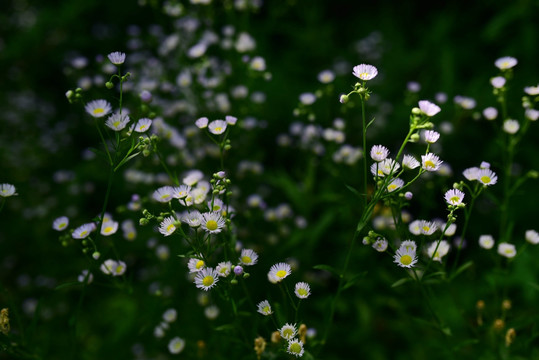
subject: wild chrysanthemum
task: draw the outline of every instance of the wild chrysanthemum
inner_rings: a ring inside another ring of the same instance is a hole
[[[107,275],[118,276],[120,276],[124,274],[126,270],[126,264],[122,261],[117,261],[110,259],[108,259],[102,264],[100,268],[103,273]]]
[[[511,119],[506,119],[503,124],[503,131],[509,134],[513,134],[517,133],[520,127],[519,123],[517,120]]]
[[[312,93],[308,92],[306,93],[304,93],[300,94],[299,98],[300,102],[304,105],[312,105],[316,100],[316,95]]]
[[[400,248],[404,248],[407,250],[409,250],[415,252],[417,251],[417,247],[416,243],[412,240],[404,240],[406,241],[402,241],[400,245]]]
[[[85,108],[86,112],[90,114],[91,116],[95,118],[99,118],[107,115],[112,109],[111,105],[106,100],[100,99],[98,100],[94,100],[86,104]]]
[[[281,336],[281,337],[287,340],[291,340],[292,339],[296,336],[297,332],[296,325],[294,324],[290,324],[286,323],[280,330],[279,328],[279,332]]]
[[[321,71],[318,75],[317,78],[321,83],[326,84],[330,83],[335,79],[335,75],[333,71],[329,70],[323,70],[325,71]]]
[[[225,117],[225,121],[226,121],[228,125],[230,125],[234,126],[237,122],[238,118],[230,115],[226,115]]]
[[[441,111],[440,107],[437,105],[427,100],[422,100],[418,102],[419,108],[426,116],[431,117],[435,115]]]
[[[430,144],[436,143],[440,136],[440,133],[437,132],[433,130],[427,130],[423,132],[423,137],[425,141],[426,142]]]
[[[365,64],[361,64],[356,66],[353,68],[353,75],[357,77],[362,80],[367,81],[372,79],[377,76],[378,73],[377,68],[371,65]]]
[[[480,169],[477,174],[477,180],[483,184],[483,185],[488,186],[496,184],[497,180],[497,176],[494,172],[489,169]]]
[[[171,216],[164,218],[159,227],[159,232],[165,236],[168,236],[174,233],[176,229],[175,223],[176,221],[175,217]]]
[[[471,181],[476,180],[478,179],[478,175],[480,170],[480,168],[476,167],[471,167],[473,168],[468,168],[463,171],[463,175],[466,179]]]
[[[539,85],[535,86],[528,86],[524,88],[524,92],[529,95],[532,96],[539,95]]]
[[[495,66],[499,68],[500,70],[504,70],[509,69],[515,66],[518,62],[516,58],[508,56],[507,56],[500,58],[495,61]]]
[[[17,195],[15,186],[11,184],[5,183],[4,183],[0,185],[0,197],[8,197],[12,196]]]
[[[378,239],[373,243],[372,247],[377,251],[379,252],[383,252],[387,249],[388,245],[388,241],[384,238],[380,238],[382,239]]]
[[[305,299],[309,297],[311,293],[310,292],[310,287],[308,283],[304,282],[300,282],[296,283],[294,292],[297,297],[301,299]]]
[[[114,113],[116,114],[113,114],[106,120],[105,125],[111,129],[115,131],[120,131],[124,129],[128,123],[129,123],[130,119],[128,115],[123,115],[118,113]]]
[[[174,188],[170,186],[163,186],[154,191],[153,195],[152,193],[152,198],[157,201],[163,203],[169,202],[173,197],[174,193]]]
[[[186,174],[182,180],[182,183],[186,185],[192,186],[196,185],[199,181],[203,179],[204,175],[201,170],[197,170],[196,169],[190,171]]]
[[[436,155],[432,153],[427,153],[429,154],[423,155],[421,156],[422,160],[422,167],[424,170],[432,172],[437,171],[440,167],[443,161],[439,159],[440,158]]]
[[[107,221],[102,223],[101,231],[101,235],[108,236],[112,235],[117,232],[119,223],[115,221]]]
[[[142,118],[138,120],[134,127],[134,131],[138,133],[142,133],[146,132],[150,128],[152,124],[152,120],[148,118]]]
[[[253,265],[257,263],[258,257],[257,253],[250,249],[242,249],[239,260],[242,265]]]
[[[185,347],[185,340],[179,337],[174,337],[169,341],[168,345],[168,349],[171,354],[178,354],[182,352]]]
[[[214,212],[206,212],[201,215],[202,218],[201,223],[202,228],[207,232],[215,234],[221,232],[225,225],[225,221],[218,213]]]
[[[61,231],[65,229],[69,224],[69,220],[66,216],[62,216],[56,219],[55,219],[52,226],[54,230]]]
[[[497,76],[490,79],[490,82],[493,87],[498,89],[503,87],[505,85],[506,81],[507,80],[503,77],[501,76]]]
[[[96,227],[94,223],[88,223],[80,226],[73,231],[72,236],[75,239],[83,239],[89,236],[91,232],[95,230],[95,226]]]
[[[494,245],[495,242],[493,236],[488,234],[484,234],[479,237],[479,242],[478,240],[480,247],[481,247],[485,249],[491,249]]]
[[[264,300],[257,304],[257,312],[258,312],[263,315],[268,316],[266,315],[270,315],[273,313],[271,307],[271,306],[268,301],[269,300]]]
[[[215,269],[211,268],[205,268],[198,272],[195,278],[196,287],[201,289],[207,291],[216,285],[219,280],[219,275]]]
[[[226,121],[222,120],[215,120],[210,123],[209,122],[208,128],[211,133],[214,134],[218,135],[224,133],[228,125]]]
[[[231,273],[232,269],[232,263],[229,261],[225,261],[227,262],[221,262],[217,265],[216,270],[219,276],[222,277],[226,277]]]
[[[291,267],[289,264],[281,262],[276,264],[271,267],[269,272],[268,274],[268,278],[272,282],[276,283],[281,281],[289,275],[290,275],[291,271]]]
[[[421,165],[420,164],[413,156],[409,155],[404,155],[403,159],[402,164],[405,170],[406,169],[412,170],[414,169]]]
[[[539,234],[537,231],[533,230],[527,230],[525,233],[525,240],[534,245],[535,245],[539,244]]]
[[[422,220],[413,220],[409,225],[409,231],[414,235],[420,235],[421,233],[421,226]]]
[[[420,226],[421,234],[426,235],[430,235],[434,233],[438,228],[439,227],[435,224],[437,223],[426,221],[427,220],[422,220],[420,224]]]
[[[163,314],[163,320],[169,323],[175,322],[177,318],[177,313],[176,309],[170,308],[171,309],[167,309]]]
[[[371,148],[370,155],[373,160],[377,162],[379,162],[386,159],[389,153],[389,150],[385,147],[381,145],[376,145]]]
[[[492,107],[488,107],[483,110],[483,116],[488,120],[495,120],[498,115],[498,111],[496,108]]]
[[[126,56],[126,54],[121,52],[113,52],[107,55],[108,59],[112,62],[111,63],[115,65],[120,65],[124,63]]]
[[[462,202],[465,195],[463,192],[457,189],[450,189],[445,193],[444,197],[446,201],[449,205],[460,205]]]
[[[201,117],[195,121],[195,125],[199,128],[202,129],[207,127],[208,125],[209,119],[206,117]]]
[[[202,216],[200,212],[196,210],[195,210],[186,214],[182,217],[182,221],[188,224],[191,228],[196,228],[200,226],[202,222]]]
[[[525,118],[531,121],[537,121],[538,118],[539,120],[539,110],[529,108],[525,110]]]
[[[412,246],[403,246],[401,245],[394,256],[394,262],[398,264],[401,267],[411,268],[412,267],[417,263],[417,258],[415,248],[414,250]]]
[[[516,249],[514,245],[512,244],[506,243],[505,242],[498,244],[497,250],[499,255],[509,258],[513,258],[516,254]]]
[[[293,339],[289,340],[287,348],[287,352],[297,357],[302,357],[304,353],[303,343],[302,341],[295,338]]]
[[[443,257],[449,252],[450,246],[448,242],[444,240],[439,241],[431,243],[427,251],[429,257],[433,259],[434,261],[438,261],[441,262]]]
[[[206,267],[205,264],[204,260],[203,260],[199,258],[190,258],[188,262],[188,266],[190,274],[191,273],[196,273],[201,271]]]
[[[191,187],[187,185],[183,184],[181,185],[173,188],[173,192],[172,195],[173,197],[181,200],[188,196],[191,190]]]
[[[213,200],[213,205],[211,200],[207,204],[210,211],[218,212],[221,210],[222,210],[224,204],[222,200],[216,198],[214,199]]]
[[[387,187],[388,192],[392,192],[400,188],[404,185],[404,181],[403,180],[399,178],[394,178]]]

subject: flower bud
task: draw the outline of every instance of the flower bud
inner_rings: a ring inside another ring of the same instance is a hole
[[[105,83],[106,88],[108,89],[112,89],[114,86],[115,85],[111,82],[109,81]]]
[[[343,104],[347,103],[348,101],[348,95],[343,94],[342,96],[341,94],[339,101]]]

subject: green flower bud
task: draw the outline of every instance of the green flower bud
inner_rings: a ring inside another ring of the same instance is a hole
[[[109,81],[105,83],[106,88],[108,89],[112,89],[114,86],[115,85],[111,82]]]
[[[422,113],[423,112],[419,109],[421,108],[415,107],[413,108],[412,109],[411,113],[415,115],[421,115]]]
[[[139,221],[139,225],[144,226],[149,224],[149,220],[145,218],[140,218]]]
[[[341,95],[339,101],[343,104],[347,103],[349,99],[348,100],[348,95],[343,95],[345,94]]]

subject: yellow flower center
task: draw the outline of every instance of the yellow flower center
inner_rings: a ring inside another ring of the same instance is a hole
[[[285,270],[280,270],[276,272],[276,276],[280,278],[282,278],[286,277],[287,273]]]
[[[364,80],[370,75],[366,72],[364,72],[359,74],[359,78],[363,79]]]
[[[203,260],[199,260],[196,264],[196,266],[195,264],[196,269],[201,269],[205,264]]]
[[[95,115],[99,115],[104,113],[104,109],[102,108],[96,108],[93,110],[93,114]]]
[[[290,352],[298,354],[301,352],[301,345],[298,343],[292,343],[289,348]]]
[[[80,236],[84,236],[89,232],[85,230],[81,232],[80,235]]]
[[[116,271],[114,271],[118,274],[122,273],[124,269],[124,266],[120,265],[119,264],[116,268]]]
[[[241,261],[243,262],[241,263],[248,264],[252,262],[252,259],[248,256],[242,256]]]
[[[428,159],[425,163],[425,167],[430,168],[434,168],[435,166],[434,162],[433,162],[429,160]]]
[[[390,191],[390,192],[395,190],[397,187],[397,185],[393,184],[392,184],[388,186],[388,191]]]
[[[423,226],[422,229],[424,232],[428,232],[430,229],[430,227],[428,226]]]
[[[218,227],[218,225],[216,221],[214,220],[208,220],[206,224],[207,229],[211,231],[216,230]]]
[[[307,296],[308,294],[307,290],[302,288],[298,289],[298,294],[302,296]]]
[[[293,330],[288,328],[286,330],[285,328],[283,332],[283,336],[286,340],[287,339],[291,338],[294,334]]]
[[[484,183],[489,183],[491,182],[491,178],[489,176],[485,175],[481,177],[480,180]]]
[[[265,306],[262,310],[263,312],[267,314],[270,313],[270,308],[269,306]]]
[[[174,230],[175,230],[175,228],[174,223],[173,225],[172,223],[168,225],[166,229],[168,231],[166,232],[170,232]]]
[[[458,203],[460,199],[458,198],[460,197],[454,196],[450,198],[450,202],[454,204],[454,203]]]
[[[202,284],[207,287],[212,285],[214,282],[214,278],[212,276],[208,275],[209,276],[204,277],[202,281]]]
[[[218,133],[222,131],[222,127],[215,127],[214,130],[214,132]]]
[[[113,231],[113,230],[112,226],[108,226],[104,229],[104,233],[109,233]]]
[[[62,228],[66,227],[67,224],[64,222],[62,223],[60,223],[58,227],[61,229],[64,229]]]
[[[412,258],[410,255],[403,255],[402,257],[401,255],[400,262],[404,265],[409,265],[411,264],[413,259]]]

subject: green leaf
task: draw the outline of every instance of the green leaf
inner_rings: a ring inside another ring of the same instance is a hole
[[[375,121],[375,118],[374,118],[370,121],[369,122],[366,126],[366,129],[368,129],[371,124]]]
[[[329,265],[321,264],[313,266],[314,270],[315,269],[327,271],[340,278],[341,276],[340,272],[336,269]]]
[[[215,331],[233,331],[235,329],[235,325],[233,324],[226,324],[214,328]]]
[[[55,290],[59,290],[65,288],[76,285],[81,285],[83,284],[77,281],[73,281],[75,282],[71,282],[59,285],[55,288]]]
[[[473,261],[469,261],[460,266],[450,278],[450,280],[452,280],[458,276],[458,275],[466,270],[473,265]]]
[[[357,189],[353,188],[353,187],[346,184],[345,185],[352,193],[361,198],[366,196],[365,195],[365,194],[360,193]]]
[[[364,277],[367,273],[367,271],[364,271],[364,272],[357,274],[353,275],[350,279],[348,279],[346,283],[343,287],[343,291],[344,290],[354,285],[358,282],[358,280]]]
[[[408,277],[407,278],[403,278],[395,282],[390,286],[393,288],[400,286],[412,280],[412,278]]]

